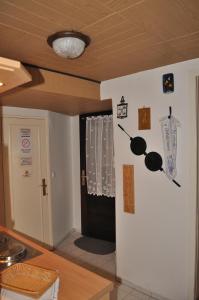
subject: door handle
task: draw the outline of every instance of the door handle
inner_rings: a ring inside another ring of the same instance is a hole
[[[85,175],[86,173],[84,169],[81,171],[81,185],[84,186],[85,186],[86,182],[86,180],[87,176]]]
[[[44,196],[48,195],[47,194],[47,185],[45,181],[45,178],[43,178],[42,181],[42,186],[41,184],[43,195]]]

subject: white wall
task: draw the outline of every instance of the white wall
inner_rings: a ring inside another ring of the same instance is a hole
[[[195,82],[194,74],[199,73],[199,59],[155,69],[103,82],[101,86],[101,99],[113,98],[114,128],[114,138],[116,170],[116,209],[117,275],[127,282],[168,299],[177,300],[193,300],[194,277],[195,237],[196,187],[196,139]],[[117,127],[118,122],[133,136],[143,136],[147,142],[147,152],[156,151],[163,155],[162,139],[159,119],[169,113],[169,106],[172,106],[173,113],[181,123],[181,127],[178,132],[177,175],[176,179],[183,186],[179,188],[171,182],[160,172],[151,172],[144,166],[144,156],[135,156],[130,150],[128,137]],[[123,212],[122,164],[133,164],[135,168],[135,215]],[[151,107],[152,130],[138,130],[138,107]],[[162,74],[174,72],[175,82],[175,92],[171,94],[162,94]],[[121,120],[116,117],[117,105],[120,101],[122,94],[128,103],[128,118]]]
[[[56,237],[54,241],[54,245],[58,244],[73,228],[81,233],[81,206],[80,183],[80,152],[79,129],[79,116],[70,116],[49,112],[50,118],[50,139],[51,179],[53,205],[52,209],[53,217],[53,236]],[[53,179],[52,175],[56,175]]]
[[[79,127],[79,116],[73,116],[75,117],[71,117],[71,147],[72,147],[71,151],[72,171],[72,187],[73,193],[72,191],[73,205],[73,226],[77,231],[81,232],[81,208],[80,177],[80,148]]]
[[[51,185],[52,209],[52,217],[53,239],[53,245],[57,245],[70,231],[72,228],[73,217],[72,180],[71,139],[71,133],[70,117],[57,113],[49,112],[49,128],[50,136],[49,134],[50,150],[50,163]]]

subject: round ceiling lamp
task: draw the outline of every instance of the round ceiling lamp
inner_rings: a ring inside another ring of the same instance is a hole
[[[74,59],[77,58],[82,55],[85,49],[90,43],[90,38],[87,36],[79,32],[71,31],[61,31],[63,32],[58,32],[48,37],[47,41],[50,46],[52,47],[56,54],[62,57],[70,59]]]

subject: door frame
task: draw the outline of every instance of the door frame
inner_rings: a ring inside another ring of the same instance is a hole
[[[197,300],[199,299],[199,118],[197,113],[199,110],[199,76],[196,76],[196,127],[197,127],[196,131],[197,137],[196,135],[197,140],[196,144],[197,154],[197,159],[196,157],[197,163],[197,171],[196,178],[197,176],[196,185],[196,241],[195,250],[196,254],[195,261],[195,285],[194,290],[195,288],[194,295],[194,299]]]
[[[4,178],[3,161],[3,139],[2,122],[3,121],[2,114],[2,107],[0,107],[0,225],[5,226],[5,211],[4,194]]]
[[[47,164],[46,168],[47,172],[48,191],[48,195],[47,200],[48,202],[48,220],[49,226],[48,230],[46,230],[48,233],[48,245],[53,246],[53,237],[52,216],[52,211],[51,190],[51,186],[50,165],[50,150],[49,146],[50,136],[49,138],[50,133],[49,129],[50,129],[48,116],[31,116],[26,116],[19,114],[15,114],[3,113],[1,116],[1,122],[2,126],[1,131],[2,137],[2,166],[3,180],[4,181],[5,177],[4,164],[3,143],[3,122],[4,118],[8,118],[25,119],[31,119],[40,120],[44,121],[46,136],[46,138],[47,160],[46,158]],[[3,226],[4,224],[7,228],[8,221],[6,217],[6,198],[5,191],[3,191],[3,195],[2,200],[4,210],[3,214],[4,222]],[[3,182],[3,186],[4,186],[4,182]]]

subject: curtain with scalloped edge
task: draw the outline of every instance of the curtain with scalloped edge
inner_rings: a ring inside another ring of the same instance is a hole
[[[88,194],[91,194],[99,196],[103,195],[109,197],[115,197],[115,178],[114,157],[113,134],[113,120],[112,115],[103,115],[105,116],[87,117],[86,120],[86,166],[87,184],[87,188]]]

